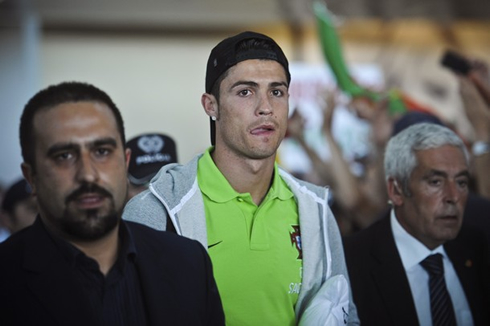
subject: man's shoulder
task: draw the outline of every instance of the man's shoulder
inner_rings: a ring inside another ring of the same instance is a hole
[[[353,234],[343,237],[343,240],[345,251],[354,252],[362,251],[367,250],[374,241],[379,241],[380,239],[384,239],[390,236],[391,230],[390,225],[389,216],[385,216],[373,223],[373,224],[362,230],[360,230]]]
[[[155,210],[159,210],[161,205],[160,201],[155,196],[149,189],[146,189],[129,200],[126,204],[123,212],[124,218],[129,212],[134,215],[138,215],[145,212]],[[140,208],[144,207],[144,209]]]
[[[177,163],[169,164],[163,166],[151,181],[150,183],[157,183],[163,180],[170,178],[175,178],[179,179],[181,178],[185,178],[189,176],[193,176],[197,174],[198,162],[202,155],[203,154],[199,154],[194,157],[188,162],[184,164]]]
[[[27,240],[32,240],[40,235],[41,230],[38,228],[31,225],[11,235],[4,241],[0,245],[0,254],[2,257],[9,256],[16,257],[17,253],[24,248],[25,244]]]
[[[130,230],[136,245],[138,247],[144,244],[144,246],[153,248],[154,250],[161,251],[165,251],[169,250],[174,251],[200,251],[201,244],[195,240],[178,235],[172,232],[157,230],[137,222],[128,221],[124,221]]]
[[[478,227],[488,235],[490,235],[490,219],[488,216],[490,209],[490,199],[484,197],[473,193],[471,193],[468,197],[467,203],[465,208],[463,221],[463,225]]]
[[[178,198],[184,195],[192,188],[197,176],[197,163],[201,155],[198,155],[189,162],[183,165],[181,164],[174,164],[163,166],[154,178],[150,182],[150,188],[157,194],[170,198],[174,197]]]
[[[6,240],[0,243],[0,258],[4,262],[5,257],[18,257],[18,253],[19,251],[23,246],[23,244],[26,238],[25,234],[26,230],[25,229],[20,231],[15,234],[10,235]]]
[[[305,181],[296,177],[279,166],[279,174],[286,183],[291,190],[305,189],[314,193],[317,195],[322,197],[327,190],[329,188],[316,185],[307,181]]]
[[[179,273],[194,274],[202,273],[206,268],[209,261],[209,257],[206,250],[198,241],[178,235],[174,233],[166,231],[158,231],[141,224],[133,222],[126,222],[131,233],[136,250],[139,263],[141,267],[146,270],[151,269],[161,270],[172,275],[178,275]]]
[[[38,226],[31,225],[17,232],[0,244],[0,260],[2,263],[0,270],[0,281],[4,286],[9,275],[16,275],[16,281],[21,279],[19,272],[27,268],[46,266],[47,262],[50,264],[58,259],[58,255],[53,254],[54,245],[47,234]]]
[[[447,242],[445,245],[446,248],[457,248],[457,250],[461,250],[464,248],[470,248],[477,249],[483,246],[483,245],[487,245],[487,239],[485,233],[480,228],[470,225],[465,225],[463,224],[456,238]]]

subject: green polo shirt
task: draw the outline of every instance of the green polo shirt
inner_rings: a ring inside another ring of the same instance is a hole
[[[295,316],[294,309],[301,285],[302,259],[297,205],[294,196],[278,172],[277,164],[274,169],[274,176],[271,188],[261,204],[257,207],[249,193],[239,193],[234,190],[216,166],[210,155],[213,148],[209,148],[198,162],[198,182],[203,195],[207,225],[208,251],[213,263],[214,273],[223,304],[227,325],[245,326],[250,325],[295,325]]]

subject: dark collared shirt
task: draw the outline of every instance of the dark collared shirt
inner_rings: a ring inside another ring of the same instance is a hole
[[[106,276],[100,272],[98,263],[93,259],[88,257],[76,247],[56,236],[52,236],[58,247],[73,268],[74,274],[89,301],[92,312],[101,325],[110,326],[115,325],[119,326],[130,325],[146,325],[146,317],[139,276],[136,267],[137,252],[130,233],[125,223],[121,222],[119,230],[119,239],[120,243],[118,257],[115,263]]]

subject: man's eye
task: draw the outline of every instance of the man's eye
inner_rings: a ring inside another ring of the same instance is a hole
[[[63,161],[71,159],[73,157],[72,153],[68,152],[63,152],[65,153],[60,153],[54,156],[57,161]]]
[[[279,90],[273,90],[272,93],[273,96],[279,97],[283,95],[284,94],[283,91]]]
[[[239,95],[242,96],[246,96],[250,94],[250,90],[246,89],[239,91]]]
[[[97,149],[96,150],[96,154],[99,156],[106,156],[110,154],[111,152],[111,150],[107,148],[99,148]]]
[[[469,183],[468,180],[458,180],[457,183],[459,186],[459,187],[463,188],[467,188]]]
[[[429,184],[433,186],[438,186],[443,182],[439,179],[431,179],[430,181],[429,179]]]

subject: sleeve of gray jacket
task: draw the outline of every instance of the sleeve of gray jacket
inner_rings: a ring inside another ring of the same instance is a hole
[[[328,214],[328,240],[330,245],[332,256],[332,271],[331,275],[337,275],[342,274],[349,282],[349,312],[347,325],[360,325],[356,307],[353,300],[352,291],[350,285],[349,276],[347,270],[344,253],[340,231],[338,227],[337,223],[332,213]]]
[[[126,205],[123,212],[123,219],[129,221],[136,222],[161,231],[166,230],[167,212],[163,204],[148,190],[145,191],[132,198]]]

